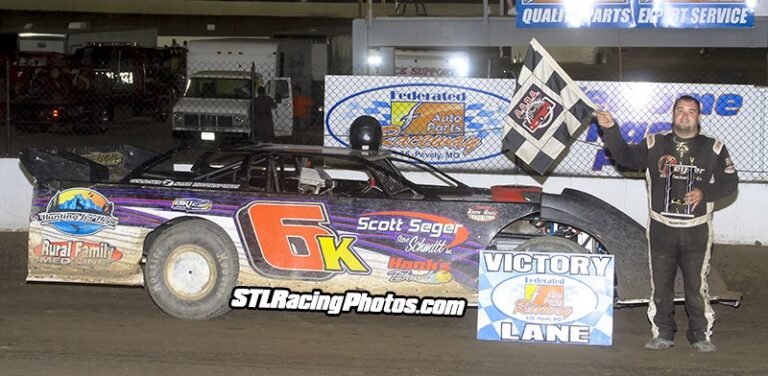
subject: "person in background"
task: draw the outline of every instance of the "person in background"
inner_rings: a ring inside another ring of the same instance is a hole
[[[254,128],[251,133],[251,141],[272,142],[274,137],[274,125],[272,113],[273,109],[277,108],[277,105],[273,98],[268,96],[264,87],[260,85],[257,89],[257,96],[254,100],[253,109],[254,123],[253,121]]]
[[[300,86],[294,86],[293,91],[293,122],[294,130],[301,132],[307,129],[309,125],[311,111],[313,104],[313,100],[308,96],[303,96]]]

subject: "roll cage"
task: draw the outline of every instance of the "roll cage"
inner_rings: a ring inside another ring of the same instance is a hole
[[[377,188],[386,198],[395,198],[406,192],[412,192],[414,198],[439,199],[438,193],[470,193],[473,189],[423,160],[400,152],[382,150],[367,151],[330,147],[268,144],[247,144],[243,145],[221,146],[213,149],[199,148],[178,148],[156,157],[141,165],[122,179],[123,184],[137,178],[168,179],[194,181],[240,183],[245,187],[255,188],[270,193],[285,193],[288,180],[298,179],[303,169],[311,168],[320,170],[324,168],[331,169],[340,161],[355,164],[358,169],[363,170],[370,176],[369,183]],[[433,186],[414,183],[404,176],[396,164],[401,164],[405,168],[428,173],[446,185],[444,186]],[[189,159],[180,165],[188,167],[180,170],[174,167],[177,163],[180,156]],[[326,180],[340,181],[344,179],[326,177]]]

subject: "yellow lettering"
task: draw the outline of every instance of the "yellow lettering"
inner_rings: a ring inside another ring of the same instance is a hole
[[[355,237],[341,236],[337,244],[335,237],[331,236],[317,236],[325,268],[324,270],[341,272],[344,271],[343,263],[349,273],[356,273],[369,274],[371,270],[359,257],[351,248],[351,246],[355,239]]]

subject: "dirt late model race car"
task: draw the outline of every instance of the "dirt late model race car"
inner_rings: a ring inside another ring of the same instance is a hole
[[[154,302],[169,315],[187,319],[208,319],[227,313],[234,286],[284,287],[297,291],[341,292],[352,290],[420,296],[462,297],[476,303],[479,253],[483,249],[615,254],[615,303],[624,304],[646,303],[650,292],[647,243],[644,228],[617,209],[586,193],[568,189],[559,194],[549,194],[536,187],[496,186],[489,189],[472,188],[420,160],[393,151],[268,144],[252,144],[208,149],[179,149],[160,155],[125,146],[112,150],[71,152],[30,150],[23,153],[20,160],[35,181],[29,236],[27,280],[145,286]],[[737,304],[741,295],[729,291],[714,269],[709,280],[712,300]],[[417,170],[420,184],[402,175],[403,170]]]

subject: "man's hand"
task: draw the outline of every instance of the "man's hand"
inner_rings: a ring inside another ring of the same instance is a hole
[[[615,122],[610,112],[597,110],[592,115],[596,117],[598,125],[603,128],[610,128],[614,126]]]
[[[684,199],[686,204],[691,206],[691,210],[695,210],[698,205],[700,204],[703,199],[703,193],[700,188],[696,188],[691,191],[685,194]]]

